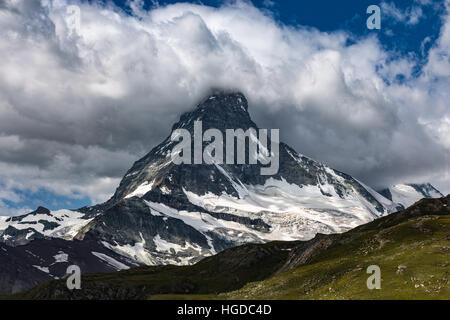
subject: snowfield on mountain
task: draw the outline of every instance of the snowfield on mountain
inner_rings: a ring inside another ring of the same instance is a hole
[[[431,184],[428,183],[424,184],[400,184],[394,185],[388,188],[381,191],[383,195],[393,202],[406,208],[423,198],[438,198],[443,197],[443,194],[431,185]]]

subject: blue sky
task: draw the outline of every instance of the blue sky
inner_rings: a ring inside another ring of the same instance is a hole
[[[104,106],[106,100],[86,97],[93,106],[92,110],[80,109],[80,113],[91,117],[85,119],[72,108],[74,118],[63,122],[65,114],[59,115],[57,111],[48,110],[47,116],[57,115],[52,123],[44,127],[33,128],[34,123],[19,121],[17,125],[0,124],[0,147],[5,146],[0,158],[0,214],[12,214],[41,206],[53,209],[82,207],[104,199],[113,192],[123,174],[130,165],[164,137],[168,126],[187,107],[182,97],[179,104],[172,102],[173,88],[168,88],[168,93],[163,98],[156,96],[154,110],[158,110],[158,105],[174,104],[174,110],[160,111],[162,121],[156,123],[148,117],[148,126],[140,119],[128,119],[126,113],[107,114],[100,125],[96,122],[89,122]],[[369,42],[368,47],[378,50],[378,60],[383,59],[384,66],[389,72],[379,72],[379,76],[389,89],[392,84],[399,84],[400,88],[388,98],[393,100],[403,98],[398,92],[418,85],[420,94],[434,90],[433,86],[428,88],[425,84],[429,79],[423,80],[422,68],[427,65],[430,49],[437,46],[446,9],[444,1],[418,0],[387,1],[347,0],[282,1],[254,0],[252,4],[278,25],[277,33],[283,33],[282,26],[288,26],[295,30],[319,30],[321,36],[330,35],[328,41],[337,41],[337,31],[345,31],[348,48],[356,43],[366,46],[365,39],[377,38],[375,42]],[[299,150],[336,168],[354,175],[374,185],[410,178],[408,172],[420,172],[421,182],[427,176],[438,177],[442,161],[431,171],[430,161],[418,155],[416,163],[408,163],[417,148],[414,141],[399,142],[399,146],[409,146],[410,149],[399,150],[397,155],[389,156],[384,163],[376,155],[383,147],[384,140],[378,144],[368,145],[367,150],[371,155],[367,156],[358,150],[343,150],[341,155],[324,143],[322,149],[313,149],[323,137],[295,145],[298,139],[287,141]],[[367,7],[374,4],[381,6],[381,30],[370,30],[366,29]],[[132,108],[142,102],[143,106],[149,101],[147,96],[139,97],[143,90],[138,90],[126,99],[112,101],[116,108]],[[113,1],[116,6],[133,16],[133,10],[129,7],[130,0],[67,0],[68,4],[82,2],[88,4]],[[57,59],[59,54],[67,64],[76,67],[76,60],[70,61],[73,50],[69,42],[63,48],[48,60]],[[66,99],[67,93],[59,100],[42,101],[42,106],[70,104],[85,97],[75,96]],[[435,104],[444,104],[433,115],[436,119],[424,117],[424,127],[445,115],[445,103],[440,96]],[[144,10],[157,9],[178,1],[144,1]],[[229,5],[231,1],[204,0],[191,3],[220,8]],[[412,121],[411,126],[400,132],[400,136],[410,137],[418,118],[402,119],[402,123]],[[350,132],[362,135],[361,141],[355,141],[355,147],[372,134],[356,126]],[[108,44],[118,52],[125,46],[112,37]],[[446,78],[436,74],[436,87],[446,87]],[[339,123],[336,127],[337,136],[344,135],[343,127],[352,125]],[[23,52],[41,53],[42,48],[27,48],[24,43]],[[408,62],[395,64],[396,71],[391,72],[389,61],[403,60]],[[383,108],[381,118],[389,121],[390,111]],[[35,28],[36,32],[56,32],[51,28],[46,31],[46,26]],[[25,96],[22,104],[41,101]],[[450,190],[450,184],[435,177],[437,182]],[[17,107],[23,117],[24,111],[21,101],[17,101]],[[418,101],[427,106],[434,96]],[[262,115],[260,120],[273,118],[273,114],[267,113]],[[118,127],[117,122],[130,122],[127,128]],[[87,126],[72,126],[75,118]],[[282,123],[291,116],[280,115],[278,121]],[[380,172],[387,172],[384,180],[378,179]],[[0,99],[4,93],[9,88],[0,88]],[[286,101],[285,105],[296,105],[297,101]],[[139,84],[140,77],[127,82]],[[55,16],[65,12],[55,8]],[[25,128],[19,123],[27,123],[31,128]],[[375,137],[382,126],[375,127]],[[52,66],[44,69],[59,72]],[[426,134],[419,133],[417,139],[422,139]],[[51,126],[55,126],[55,134],[50,133]],[[432,132],[437,136],[446,130]],[[399,122],[392,121],[392,126],[399,126]],[[411,71],[412,77],[401,73]],[[78,74],[74,71],[74,80],[78,80]],[[444,155],[436,155],[436,159],[443,159]],[[17,175],[8,172],[13,167]],[[263,21],[262,17],[258,16],[256,22]],[[90,19],[95,20],[96,15],[89,15]],[[126,65],[126,59],[117,63]],[[413,85],[411,78],[419,79]],[[135,56],[142,53],[136,48]],[[32,182],[27,186],[27,176]],[[309,115],[300,111],[299,116]],[[139,135],[139,141],[131,140]],[[124,73],[124,82],[129,74]],[[92,79],[97,76],[94,69]],[[356,159],[352,164],[348,158]],[[162,75],[166,71],[162,65]],[[323,115],[316,119],[326,119]],[[56,175],[52,181],[52,171]],[[309,48],[304,52],[316,50]],[[36,114],[31,113],[33,121]],[[31,17],[24,15],[24,20]],[[286,112],[293,112],[288,107]],[[372,161],[373,167],[367,166]],[[111,53],[104,51],[105,56]],[[260,57],[254,56],[255,61]],[[76,91],[71,89],[70,94]]]
[[[66,209],[77,209],[92,203],[88,197],[84,196],[72,197],[62,196],[48,190],[42,188],[34,191],[27,190],[23,191],[15,188],[14,192],[16,196],[11,199],[3,199],[2,201],[4,206],[8,208],[13,212],[18,209],[27,211],[28,210],[33,211],[39,206],[43,206],[51,210]]]
[[[428,5],[420,5],[428,1],[401,0],[389,1],[357,0],[345,0],[341,1],[329,0],[301,1],[284,1],[252,0],[252,4],[274,16],[282,24],[293,26],[310,26],[328,32],[339,30],[344,30],[352,32],[357,37],[365,36],[375,33],[380,40],[387,49],[397,51],[401,54],[415,53],[419,61],[426,57],[429,48],[438,37],[442,22],[439,16],[445,11],[444,1],[435,0]],[[417,23],[411,24],[396,20],[392,15],[382,12],[382,31],[366,29],[366,22],[367,16],[366,9],[373,4],[381,6],[383,2],[395,6],[401,13],[415,5],[420,6],[423,13]],[[190,1],[191,3],[217,7],[230,1],[206,0],[204,1]],[[114,0],[113,2],[118,6],[129,12],[128,0]],[[145,1],[144,8],[148,10],[155,7],[154,1]],[[169,1],[157,1],[160,6],[183,1]],[[430,41],[422,51],[421,44],[426,37],[430,37]]]

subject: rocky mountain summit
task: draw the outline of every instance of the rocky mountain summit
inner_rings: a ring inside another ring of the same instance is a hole
[[[135,162],[123,178],[114,195],[105,203],[76,210],[51,211],[43,208],[19,217],[0,217],[0,243],[2,243],[0,272],[0,292],[10,292],[25,288],[29,283],[15,285],[1,279],[11,276],[11,265],[18,264],[32,265],[29,269],[41,276],[31,275],[33,279],[50,279],[64,275],[51,266],[55,255],[62,254],[67,255],[66,264],[82,264],[82,272],[120,270],[140,265],[193,264],[205,257],[213,255],[225,249],[248,243],[263,243],[275,240],[310,240],[318,233],[327,234],[340,233],[398,210],[400,206],[393,197],[389,199],[350,176],[300,154],[283,142],[279,143],[279,167],[277,173],[270,176],[261,174],[262,163],[229,164],[225,163],[174,164],[171,152],[178,142],[171,139],[173,133],[179,129],[188,130],[195,144],[195,124],[201,122],[203,131],[214,129],[225,137],[227,129],[260,130],[250,117],[247,100],[242,93],[218,91],[209,96],[193,110],[182,115],[179,121],[173,125],[170,135],[141,159]],[[30,257],[36,256],[39,260],[43,250],[42,246],[55,247],[39,264]],[[203,149],[213,141],[201,141]],[[246,141],[259,138],[249,134]],[[262,148],[258,141],[258,149]]]

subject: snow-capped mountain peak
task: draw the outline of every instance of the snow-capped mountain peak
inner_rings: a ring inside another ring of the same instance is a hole
[[[43,207],[38,207],[37,210],[24,215],[11,217],[6,217],[0,220],[0,241],[10,245],[23,245],[35,239],[42,239],[55,237],[68,240],[72,240],[82,227],[92,220],[83,213],[71,210],[63,210],[51,211]]]
[[[214,92],[190,112],[181,115],[180,120],[174,124],[168,137],[141,159],[135,162],[123,178],[114,195],[105,203],[72,211],[68,210],[52,211],[42,208],[23,216],[0,220],[0,241],[12,246],[31,247],[38,252],[45,241],[57,241],[50,260],[60,251],[68,254],[68,264],[74,255],[84,257],[87,270],[107,270],[128,267],[134,265],[191,264],[225,249],[247,243],[258,243],[275,240],[309,240],[318,233],[339,233],[350,229],[396,210],[396,204],[352,177],[298,153],[283,142],[279,143],[279,167],[277,173],[270,176],[260,174],[263,163],[251,164],[204,163],[198,164],[175,164],[172,159],[171,152],[176,143],[171,138],[174,131],[181,128],[193,133],[196,121],[202,121],[203,130],[214,129],[225,134],[226,129],[259,130],[248,113],[249,107],[244,95],[238,92]],[[38,265],[53,272],[51,265]],[[208,146],[208,142],[202,141],[202,147]],[[70,250],[63,249],[71,242]],[[91,247],[91,252],[80,254]]]
[[[310,239],[317,233],[329,233],[342,232],[391,212],[395,207],[393,203],[348,175],[333,169],[300,154],[282,142],[279,147],[280,165],[278,173],[272,176],[260,175],[261,164],[174,164],[170,156],[174,144],[170,137],[175,130],[182,128],[193,133],[195,121],[202,121],[204,130],[215,129],[224,132],[228,129],[259,129],[249,116],[247,100],[241,92],[215,92],[191,111],[182,115],[166,139],[133,165],[124,177],[112,198],[104,204],[95,207],[95,211],[102,212],[77,235],[81,240],[86,234],[101,239],[102,243],[117,252],[133,257],[145,264],[179,263],[192,263],[204,256],[212,254],[229,247],[249,242],[261,242],[276,240]]]
[[[438,198],[443,197],[442,193],[429,183],[425,183],[421,184],[397,184],[383,190],[379,192],[394,203],[400,205],[404,208],[406,208],[423,198]]]

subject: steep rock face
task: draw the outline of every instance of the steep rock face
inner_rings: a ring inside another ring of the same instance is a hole
[[[394,211],[396,204],[350,176],[300,154],[284,143],[279,142],[279,170],[271,176],[261,174],[262,164],[228,164],[217,162],[210,164],[176,164],[172,161],[171,152],[178,142],[171,141],[171,134],[166,139],[133,165],[123,178],[114,195],[105,203],[76,210],[51,211],[43,208],[19,217],[0,219],[0,242],[14,247],[16,253],[27,250],[38,257],[42,254],[39,246],[29,246],[35,243],[52,243],[57,240],[58,250],[65,252],[64,247],[74,245],[81,258],[71,262],[83,264],[90,271],[90,264],[112,265],[129,267],[134,265],[191,264],[225,249],[248,243],[261,243],[274,240],[309,240],[318,233],[327,234],[343,232]],[[250,117],[246,98],[240,92],[215,92],[198,105],[195,109],[182,115],[171,131],[184,128],[191,133],[192,141],[196,121],[201,121],[203,132],[209,129],[218,129],[225,139],[227,129],[259,129]],[[51,269],[51,261],[45,258],[39,267]],[[210,142],[202,142],[202,147],[207,147]],[[102,254],[92,257],[92,251]],[[274,151],[270,143],[266,149]],[[29,264],[25,258],[23,264]]]
[[[211,193],[218,195],[225,193],[235,197],[245,197],[245,185],[264,185],[269,178],[276,180],[284,180],[289,184],[313,186],[318,186],[323,195],[332,196],[320,185],[331,184],[336,194],[342,197],[351,189],[362,195],[374,208],[377,213],[384,213],[384,207],[363,186],[350,176],[327,167],[320,163],[299,154],[284,143],[280,143],[279,153],[280,161],[278,173],[269,177],[260,173],[261,164],[253,165],[248,164],[238,165],[221,164],[217,165],[176,165],[171,161],[170,154],[177,142],[170,141],[170,134],[164,141],[144,157],[135,163],[122,180],[119,187],[109,203],[113,203],[134,195],[143,197],[148,191],[170,192],[172,196],[186,198],[183,189],[201,195]],[[248,112],[247,99],[240,93],[230,93],[218,92],[199,104],[196,109],[181,116],[180,120],[172,128],[172,132],[181,128],[190,131],[192,139],[194,145],[194,121],[202,121],[203,132],[209,129],[218,129],[226,137],[226,129],[241,129],[245,131],[251,128],[258,129],[257,125],[252,121]],[[208,143],[203,142],[204,148]]]
[[[284,143],[279,143],[279,171],[271,176],[261,175],[262,164],[229,164],[221,163],[205,164],[176,164],[172,161],[171,152],[178,142],[172,141],[170,134],[166,139],[133,165],[124,177],[112,198],[104,204],[79,210],[95,218],[83,228],[78,237],[90,234],[115,251],[132,257],[141,263],[150,264],[174,263],[179,264],[193,263],[204,257],[230,247],[250,242],[263,242],[271,240],[308,240],[318,233],[330,233],[341,232],[391,212],[393,203],[348,175],[299,154]],[[191,133],[191,145],[195,143],[194,127],[196,121],[201,121],[203,132],[209,129],[218,129],[226,139],[226,129],[259,129],[250,117],[246,98],[239,92],[216,92],[199,104],[193,111],[183,114],[171,130],[185,129]],[[210,143],[202,141],[202,150]],[[224,160],[227,151],[224,147]],[[270,152],[271,143],[267,146]]]

